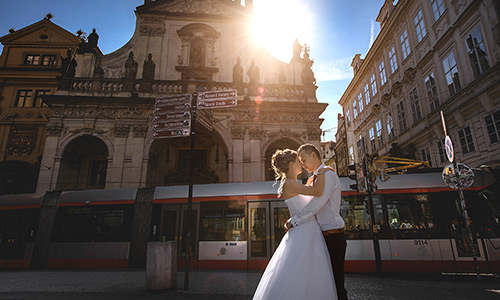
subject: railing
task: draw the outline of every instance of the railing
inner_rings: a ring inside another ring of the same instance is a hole
[[[192,84],[192,81],[176,81],[158,80],[152,81],[134,80],[130,80],[118,78],[73,78],[69,87],[72,92],[91,94],[95,93],[110,94],[124,92],[146,93],[157,94],[179,94],[186,93],[188,84]],[[262,84],[257,86],[246,83],[241,83],[237,84],[230,82],[196,82],[197,91],[218,91],[232,89],[237,89],[239,95],[250,96],[255,96],[259,95],[265,98],[285,98],[300,99],[315,98],[316,86],[293,85],[273,84]]]

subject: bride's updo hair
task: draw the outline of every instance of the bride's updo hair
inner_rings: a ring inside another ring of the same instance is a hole
[[[275,173],[275,181],[281,180],[280,186],[278,189],[278,193],[281,194],[282,192],[282,188],[285,178],[285,174],[288,170],[291,162],[293,162],[297,159],[298,155],[296,151],[290,149],[280,150],[278,148],[272,157],[271,164],[273,169]]]

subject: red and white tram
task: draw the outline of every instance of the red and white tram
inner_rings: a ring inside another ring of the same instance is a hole
[[[0,268],[145,268],[147,242],[178,240],[179,267],[183,266],[187,250],[183,238],[186,226],[188,186],[164,186],[154,188],[50,192],[45,195],[18,195],[0,196]],[[445,187],[440,173],[392,175],[387,182],[377,182],[378,189],[373,196],[377,233],[381,251],[383,272],[467,272],[475,270],[471,250],[457,202],[458,192]],[[192,268],[249,269],[261,269],[265,267],[284,234],[283,225],[289,215],[283,199],[277,198],[275,182],[254,182],[201,185],[194,186],[191,232],[190,262]],[[475,184],[464,192],[475,234],[481,271],[500,272],[500,186],[487,171],[475,170]],[[346,222],[345,230],[348,240],[346,263],[346,272],[374,272],[376,267],[370,220],[366,204],[367,197],[349,189],[350,178],[341,178],[342,188],[341,214]]]

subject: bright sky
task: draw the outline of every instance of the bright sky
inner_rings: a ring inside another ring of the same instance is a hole
[[[375,20],[385,0],[254,0],[255,12],[264,20],[259,22],[263,43],[274,56],[283,61],[289,62],[292,55],[292,44],[297,36],[300,43],[310,45],[310,56],[314,61],[313,69],[317,80],[317,99],[321,102],[330,104],[321,117],[325,120],[322,126],[322,130],[329,130],[321,140],[334,140],[337,123],[337,114],[342,111],[338,102],[353,76],[350,64],[355,54],[359,53],[364,58],[372,42],[378,33],[380,26]],[[10,28],[19,29],[39,21],[50,11],[55,17],[51,21],[71,32],[81,29],[88,34],[96,27],[99,36],[99,48],[106,54],[115,51],[125,44],[131,37],[135,28],[135,7],[143,4],[144,0],[15,0],[17,1],[1,0],[0,9],[0,36],[7,35]]]

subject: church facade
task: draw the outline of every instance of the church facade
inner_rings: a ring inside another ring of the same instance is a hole
[[[41,193],[52,190],[118,188],[187,184],[190,158],[190,137],[154,139],[152,126],[156,99],[165,96],[237,89],[237,106],[199,111],[196,131],[194,182],[201,183],[243,182],[273,180],[270,164],[272,154],[279,148],[296,148],[305,142],[320,146],[320,117],[327,105],[316,100],[316,87],[308,51],[296,43],[293,50],[294,56],[289,63],[280,62],[253,41],[249,28],[252,11],[250,0],[246,6],[229,0],[185,1],[159,0],[147,1],[136,9],[137,22],[134,34],[130,41],[113,53],[102,55],[98,47],[98,35],[95,31],[62,61],[63,68],[57,92],[42,98],[51,108],[46,129],[46,138],[41,165],[48,167],[40,169],[36,192]]]

